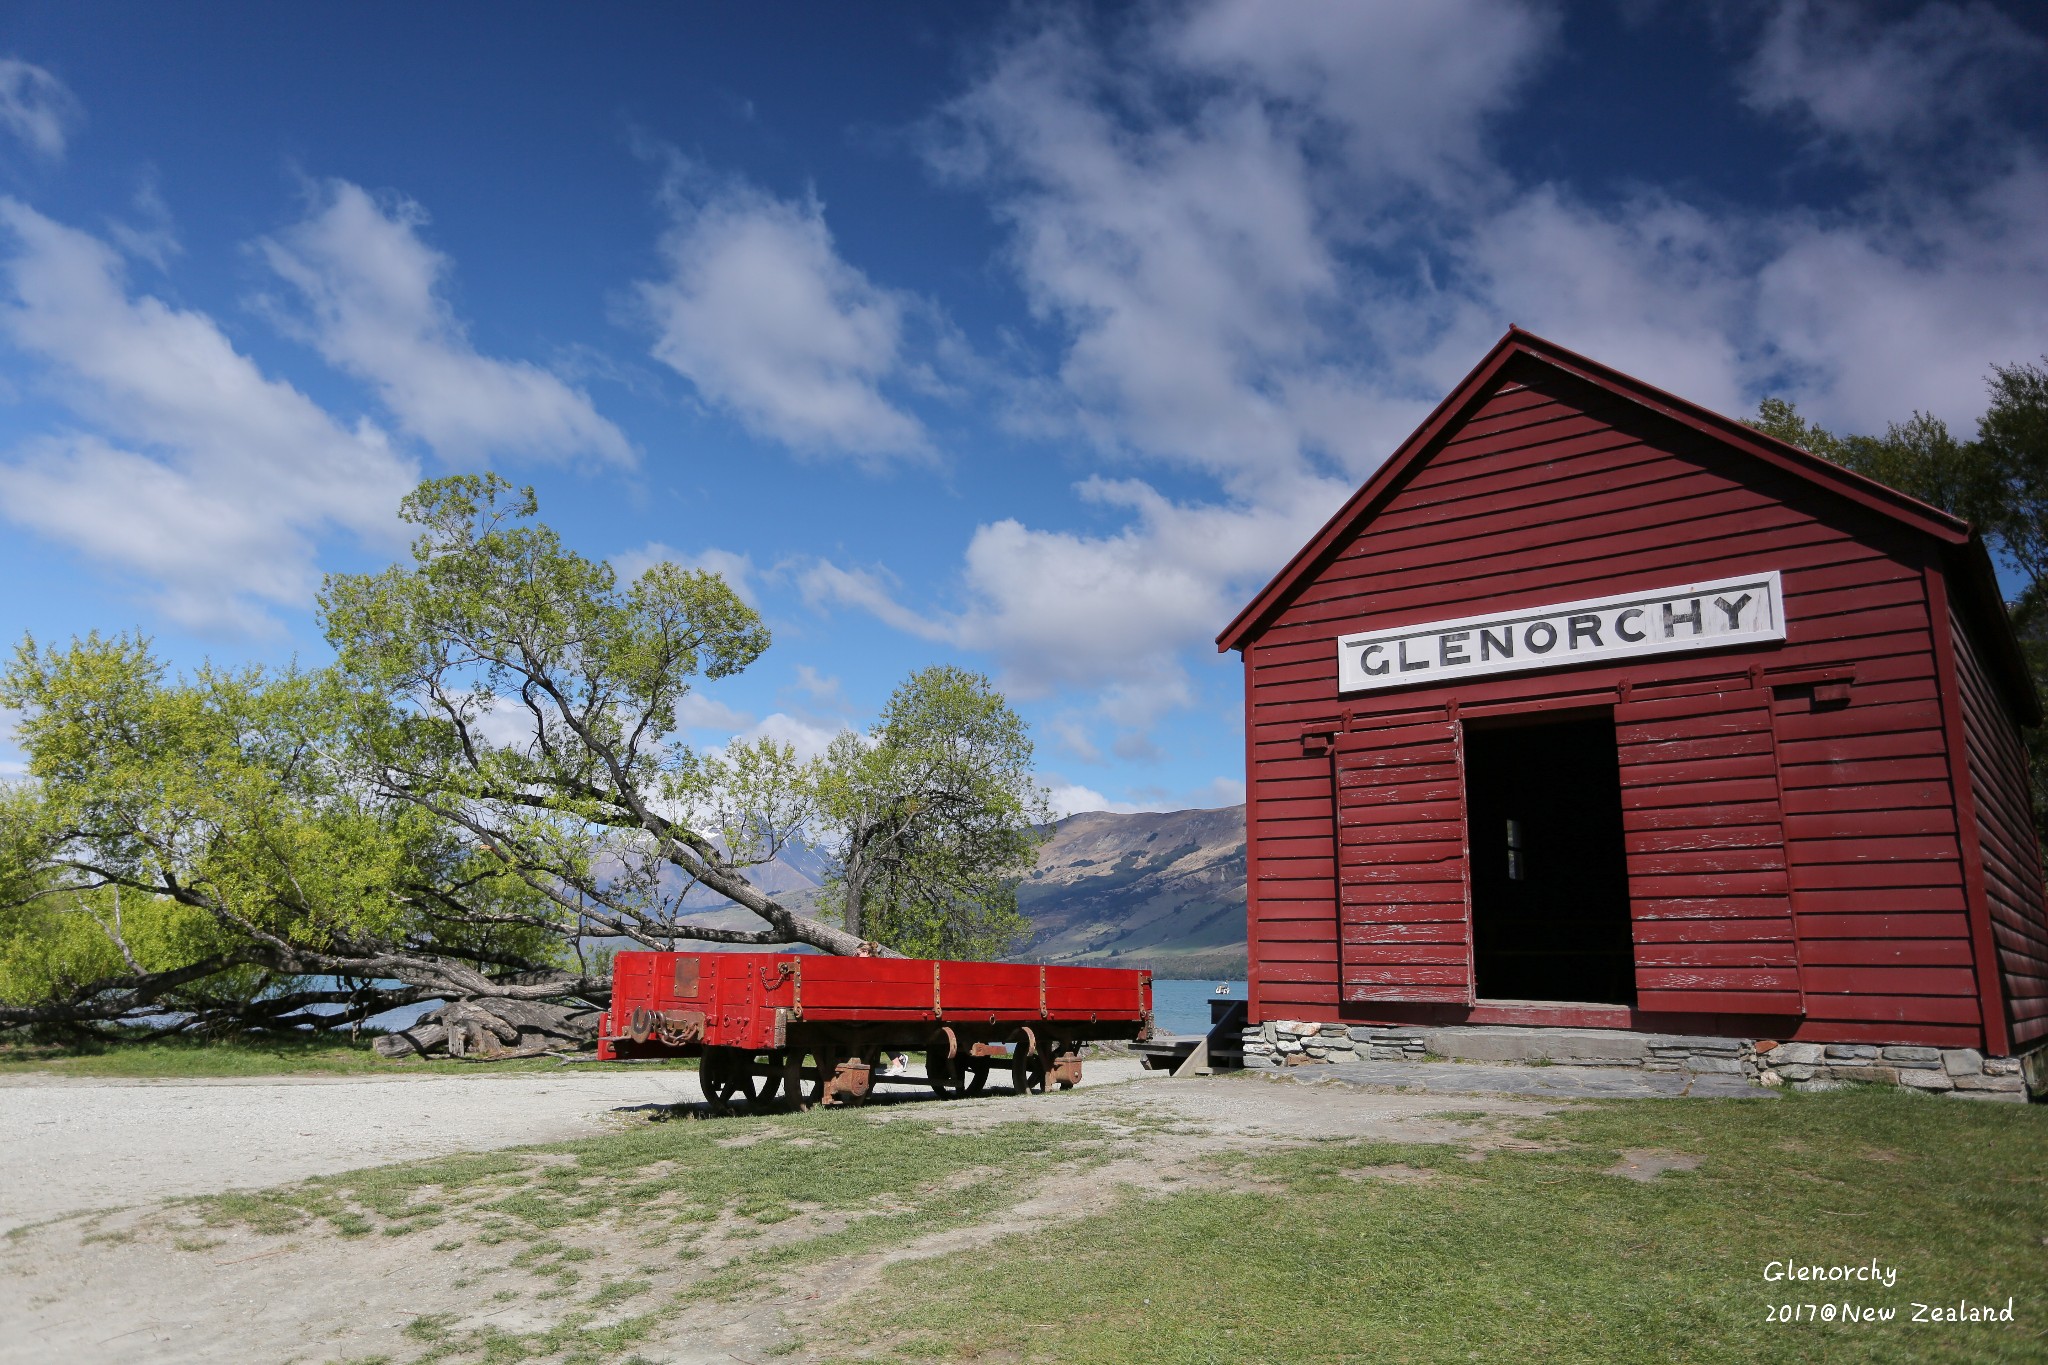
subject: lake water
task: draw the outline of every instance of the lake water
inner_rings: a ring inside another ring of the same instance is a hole
[[[1195,980],[1167,980],[1154,978],[1153,987],[1154,1019],[1158,1031],[1176,1034],[1203,1034],[1209,1030],[1211,1017],[1209,1000],[1226,998],[1215,993],[1219,985],[1228,987],[1230,1000],[1247,1000],[1247,983],[1243,981]]]

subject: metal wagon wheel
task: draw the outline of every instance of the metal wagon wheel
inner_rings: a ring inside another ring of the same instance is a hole
[[[707,1047],[700,1062],[699,1074],[700,1084],[708,1101],[719,1107],[729,1107],[735,1096],[743,1096],[752,1104],[756,1094],[756,1079],[752,1073],[752,1054],[724,1047]]]
[[[775,1083],[785,1104],[794,1112],[807,1111],[816,1100],[805,1093],[805,1050],[799,1047],[776,1052],[771,1056],[771,1064],[777,1075]]]
[[[781,1097],[794,1111],[801,1112],[822,1104],[826,1082],[832,1077],[840,1062],[858,1055],[853,1048],[830,1040],[825,1040],[792,1047],[775,1055],[770,1064],[779,1072]]]
[[[761,1078],[759,1094],[750,1101],[750,1105],[764,1108],[778,1101],[784,1087],[784,1052],[772,1050],[765,1058],[765,1076]],[[749,1057],[749,1071],[752,1067],[752,1061]]]
[[[1040,1053],[1037,1037],[1032,1029],[1025,1027],[1014,1032],[1008,1040],[1012,1050],[1011,1065],[1012,1093],[1023,1095],[1043,1090],[1045,1085],[1045,1059]]]
[[[949,1027],[938,1030],[926,1043],[925,1052],[928,1081],[935,1095],[941,1098],[956,1098],[966,1093],[967,1066],[968,1058],[954,1031]]]
[[[991,1064],[986,1056],[969,1056],[956,1059],[959,1069],[957,1077],[959,1095],[963,1097],[980,1094],[984,1089],[989,1078]]]

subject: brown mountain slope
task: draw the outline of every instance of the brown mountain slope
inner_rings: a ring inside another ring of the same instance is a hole
[[[1158,975],[1182,977],[1241,977],[1246,965],[1246,873],[1244,807],[1133,814],[1083,813],[1061,821],[1019,891],[1020,908],[1033,921],[1034,935],[1017,957],[1042,962],[1149,967]]]

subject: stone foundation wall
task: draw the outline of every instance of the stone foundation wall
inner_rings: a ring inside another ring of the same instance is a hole
[[[1777,1041],[1612,1032],[1560,1031],[1548,1036],[1539,1031],[1364,1026],[1280,1020],[1243,1030],[1244,1065],[1252,1069],[1377,1060],[1455,1060],[1461,1045],[1479,1037],[1495,1042],[1514,1032],[1554,1044],[1520,1060],[1552,1065],[1621,1066],[1653,1071],[1743,1076],[1759,1086],[1823,1092],[1852,1083],[1883,1084],[1964,1098],[2026,1102],[2027,1084],[2018,1057],[1984,1057],[1978,1050],[1856,1044],[1781,1043]],[[1466,1060],[1509,1061],[1496,1049],[1484,1056],[1466,1053]]]

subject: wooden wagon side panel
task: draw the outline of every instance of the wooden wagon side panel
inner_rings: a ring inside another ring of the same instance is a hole
[[[1343,736],[1336,760],[1337,845],[1340,891],[1340,989],[1343,1002],[1470,1005],[1474,997],[1461,726],[1447,717]]]

